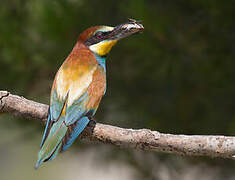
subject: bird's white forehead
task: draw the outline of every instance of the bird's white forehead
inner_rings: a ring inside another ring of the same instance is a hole
[[[115,28],[114,27],[108,26],[103,26],[96,31],[96,32],[99,31],[106,32],[111,31]]]

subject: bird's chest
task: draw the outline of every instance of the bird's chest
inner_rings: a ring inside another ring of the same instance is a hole
[[[89,109],[96,109],[98,106],[102,97],[105,93],[106,89],[106,76],[104,71],[102,67],[98,67],[96,71],[94,72],[93,76],[92,81],[87,90],[88,98],[89,99],[86,106],[88,110]]]
[[[102,69],[104,68],[98,67],[94,72],[92,77],[92,81],[88,88],[88,91],[87,91],[90,96],[95,97],[95,96],[99,97],[104,95],[106,88],[106,74],[104,70]]]

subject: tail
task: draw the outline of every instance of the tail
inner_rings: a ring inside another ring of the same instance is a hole
[[[61,116],[58,121],[53,124],[50,130],[49,134],[46,138],[45,142],[43,143],[41,148],[38,154],[38,160],[35,166],[35,170],[36,169],[44,162],[53,160],[56,156],[60,150],[64,151],[70,147],[74,141],[84,129],[90,121],[87,117],[83,117],[75,122],[72,126],[68,127],[66,126],[64,122],[65,118],[64,116]]]
[[[62,140],[64,137],[68,129],[64,122],[64,116],[61,116],[58,121],[53,124],[50,130],[49,134],[46,139],[41,148],[38,154],[38,160],[35,166],[35,169],[37,169],[41,164],[43,162],[49,161],[54,159],[58,153],[60,148],[62,144]]]

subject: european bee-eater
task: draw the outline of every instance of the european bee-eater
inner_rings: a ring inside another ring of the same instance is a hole
[[[117,42],[119,40],[132,34],[143,31],[144,27],[141,23],[131,19],[126,23],[120,24],[115,27],[105,26],[97,26],[89,28],[80,35],[76,44],[71,52],[57,72],[52,86],[50,100],[50,104],[48,118],[39,151],[38,156],[38,160],[34,168],[38,168],[42,162],[53,160],[59,152],[62,152],[69,148],[74,141],[84,129],[90,121],[89,119],[94,116],[102,97],[105,93],[106,89],[106,56]]]

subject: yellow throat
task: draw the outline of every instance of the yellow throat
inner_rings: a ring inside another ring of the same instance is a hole
[[[97,54],[101,56],[107,55],[110,51],[113,46],[117,43],[117,40],[105,40],[107,41],[102,41],[96,44],[92,45],[89,47],[91,51],[92,51]]]

